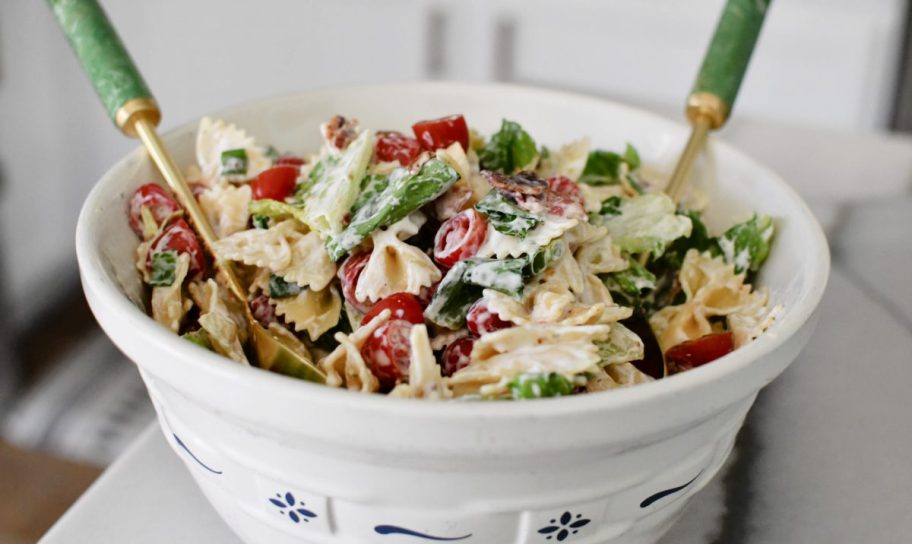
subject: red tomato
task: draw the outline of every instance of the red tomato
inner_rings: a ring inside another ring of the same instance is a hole
[[[391,320],[379,327],[367,340],[361,350],[361,354],[370,369],[380,382],[382,389],[386,391],[391,389],[400,381],[407,381],[409,368],[411,347],[409,337],[411,328],[413,324],[404,320]]]
[[[712,333],[693,340],[686,341],[669,348],[665,354],[666,362],[669,366],[677,371],[688,370],[702,365],[724,356],[734,350],[733,335],[731,331]]]
[[[401,319],[416,324],[424,324],[423,309],[419,300],[416,296],[409,293],[402,292],[391,295],[383,299],[374,305],[361,321],[362,325],[366,324],[385,309],[389,309],[391,313],[390,319]]]
[[[370,304],[358,301],[355,295],[358,280],[363,269],[366,265],[371,253],[370,251],[364,251],[349,256],[343,263],[337,274],[341,282],[343,295],[350,305],[362,313],[367,313],[370,309]]]
[[[377,159],[381,161],[397,161],[403,166],[407,166],[411,164],[419,154],[421,150],[421,146],[418,141],[399,132],[393,131],[381,131],[377,133],[377,139],[375,151]]]
[[[549,189],[546,199],[546,207],[550,213],[564,217],[584,220],[587,216],[581,192],[577,183],[564,176],[556,176],[548,179],[547,182]]]
[[[252,314],[263,327],[268,327],[270,323],[277,321],[275,310],[275,306],[271,304],[269,297],[265,294],[261,294],[253,299],[249,302]]]
[[[162,187],[153,183],[149,183],[138,188],[129,201],[129,222],[131,227],[138,236],[142,237],[142,226],[141,207],[147,207],[155,220],[159,225],[178,211],[182,209],[176,200]]]
[[[267,199],[282,201],[293,193],[299,172],[299,168],[294,166],[286,165],[272,167],[262,172],[251,183],[252,196],[254,200]]]
[[[293,155],[289,154],[285,154],[277,158],[274,162],[274,166],[291,166],[298,167],[302,166],[307,163],[303,158]]]
[[[469,150],[469,133],[467,124],[463,115],[458,114],[433,120],[419,121],[412,126],[415,136],[424,148],[430,151],[442,148],[446,148],[454,142],[459,142],[465,152]]]
[[[434,250],[434,259],[442,266],[449,268],[459,261],[473,256],[478,250],[485,240],[487,231],[487,221],[476,209],[470,208],[449,219],[442,224],[435,237]]]
[[[441,361],[441,372],[443,376],[451,376],[458,371],[468,366],[471,361],[470,356],[476,339],[469,337],[464,337],[455,341],[448,346],[444,352]]]
[[[469,310],[466,316],[466,326],[471,333],[477,336],[481,336],[488,333],[514,326],[513,322],[502,319],[495,313],[490,310],[485,299],[482,298],[475,302]]]
[[[179,253],[187,253],[190,257],[189,270],[188,275],[192,277],[200,277],[206,269],[205,257],[198,240],[196,236],[184,219],[179,218],[166,227],[153,241],[147,255],[146,266],[151,270],[153,255],[167,250],[173,250]]]

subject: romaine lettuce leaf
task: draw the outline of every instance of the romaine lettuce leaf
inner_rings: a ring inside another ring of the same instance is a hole
[[[480,298],[484,288],[490,288],[512,296],[519,296],[523,288],[523,271],[527,264],[526,259],[476,259],[458,261],[447,273],[441,281],[425,312],[426,318],[436,324],[451,329],[461,328],[465,323],[465,316],[472,304]]]
[[[734,264],[736,273],[747,271],[756,272],[767,258],[770,248],[770,242],[774,232],[774,226],[772,220],[769,216],[755,214],[750,220],[733,226],[718,238],[718,246],[726,261]]]
[[[519,400],[554,397],[571,395],[575,387],[573,382],[561,374],[553,373],[524,373],[514,378],[507,384],[513,398]]]
[[[609,216],[602,216],[599,222],[606,227],[614,242],[624,250],[631,254],[650,252],[656,257],[661,256],[669,243],[683,236],[690,236],[692,229],[692,223],[689,217],[676,214],[674,204],[670,197],[662,193],[649,193],[621,201],[619,209],[621,215]]]
[[[308,180],[297,193],[296,197],[303,206],[304,211],[302,219],[311,229],[319,233],[324,239],[342,232],[344,219],[359,195],[360,184],[373,153],[374,139],[370,131],[364,130],[340,155],[329,155],[323,158],[311,172]]]
[[[152,254],[151,261],[151,276],[149,284],[153,286],[171,286],[175,280],[178,253],[174,250],[166,250],[158,252]]]
[[[497,171],[510,174],[517,170],[529,167],[534,164],[538,154],[535,142],[532,138],[518,123],[504,119],[498,132],[494,134],[482,150],[478,153],[480,166],[484,170]]]
[[[623,154],[602,150],[594,150],[590,152],[585,166],[578,182],[592,185],[613,185],[621,182],[622,176],[637,169],[640,165],[640,156],[634,147],[628,143]],[[622,166],[626,166],[626,172],[623,171]]]
[[[656,285],[656,276],[634,259],[628,258],[628,268],[622,271],[601,275],[603,281],[613,295],[628,306],[638,306],[642,296],[655,289]]]
[[[487,217],[488,221],[495,230],[501,233],[524,238],[529,231],[537,226],[543,219],[542,217],[520,208],[513,200],[496,189],[492,189],[475,207]]]
[[[437,198],[451,187],[459,177],[454,169],[440,160],[430,159],[423,164],[418,172],[414,174],[403,168],[395,170],[391,175],[385,188],[361,206],[353,215],[347,227],[342,231],[326,239],[327,250],[333,259],[338,259],[357,246],[377,228],[390,225],[402,219],[425,204]]]

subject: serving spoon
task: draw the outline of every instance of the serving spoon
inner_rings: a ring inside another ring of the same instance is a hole
[[[324,373],[311,361],[297,352],[289,340],[272,333],[261,325],[253,315],[247,300],[246,290],[236,274],[231,263],[221,258],[214,250],[215,234],[182,174],[158,135],[156,128],[161,118],[161,112],[146,84],[105,13],[96,0],[47,0],[59,24],[113,122],[127,136],[140,139],[151,158],[189,216],[192,226],[209,254],[229,291],[241,302],[249,329],[252,350],[258,367],[314,382],[324,383],[326,378]]]
[[[691,133],[664,190],[677,206],[683,198],[694,162],[704,147],[709,132],[722,127],[729,117],[758,38],[771,0],[727,0],[706,52],[695,82],[686,102],[686,116],[691,126]],[[645,316],[639,312],[624,323],[645,341],[644,359],[634,362],[638,369],[655,378],[666,377],[668,370],[663,353]],[[646,265],[651,255],[648,251],[639,256],[639,264]]]

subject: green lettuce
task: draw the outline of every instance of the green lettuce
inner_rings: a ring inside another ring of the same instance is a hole
[[[482,150],[478,153],[480,166],[484,170],[497,171],[509,174],[517,170],[528,167],[534,163],[538,154],[535,142],[532,138],[518,123],[504,119],[498,132],[494,134]]]
[[[361,182],[373,153],[374,139],[370,131],[364,130],[341,154],[324,157],[312,170],[306,182],[299,187],[296,193],[296,199],[303,207],[301,220],[324,238],[340,233],[344,227],[344,220],[358,196]]]
[[[733,226],[717,239],[718,246],[727,263],[734,263],[736,274],[746,271],[757,272],[767,257],[770,249],[770,242],[774,233],[774,226],[772,220],[769,216],[755,214],[750,220]]]
[[[493,189],[487,193],[483,199],[476,204],[476,209],[486,216],[489,223],[496,231],[509,235],[524,238],[528,232],[537,226],[543,219],[542,217],[520,208],[514,200],[495,189]]]
[[[524,373],[514,378],[507,384],[513,398],[519,400],[565,396],[572,394],[575,387],[574,383],[563,375],[551,372],[553,373]]]
[[[524,276],[523,272],[527,265],[527,259],[506,259],[502,260],[473,258],[457,262],[447,273],[441,281],[425,312],[425,317],[437,325],[452,329],[461,328],[465,323],[465,316],[472,304],[482,296],[483,289],[488,288],[516,297],[522,293]]]
[[[612,185],[620,183],[623,175],[622,165],[626,166],[627,173],[637,169],[641,163],[639,155],[635,148],[628,143],[623,154],[601,150],[593,150],[589,154],[579,181],[589,185]]]
[[[691,234],[692,223],[689,217],[676,214],[674,204],[670,197],[662,193],[649,193],[621,201],[619,209],[620,215],[602,216],[599,222],[606,227],[613,241],[622,249],[631,254],[650,252],[656,257],[661,256],[669,243],[677,239]]]
[[[430,159],[423,164],[417,173],[411,175],[407,169],[397,169],[391,174],[387,185],[371,199],[364,203],[353,215],[347,227],[339,233],[326,238],[326,248],[332,258],[337,260],[357,246],[376,229],[395,223],[447,191],[458,179],[458,173],[451,167],[438,159]]]
[[[175,280],[178,253],[174,250],[166,250],[158,252],[152,254],[151,261],[151,277],[149,284],[153,286],[172,286]]]

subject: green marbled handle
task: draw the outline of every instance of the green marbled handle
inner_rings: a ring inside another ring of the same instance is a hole
[[[747,68],[771,0],[728,0],[725,6],[705,56],[692,93],[708,93],[719,97],[730,112]]]
[[[87,73],[99,97],[112,120],[118,125],[116,115],[122,106],[131,100],[139,98],[151,99],[152,95],[104,11],[96,0],[47,0],[76,55]]]

